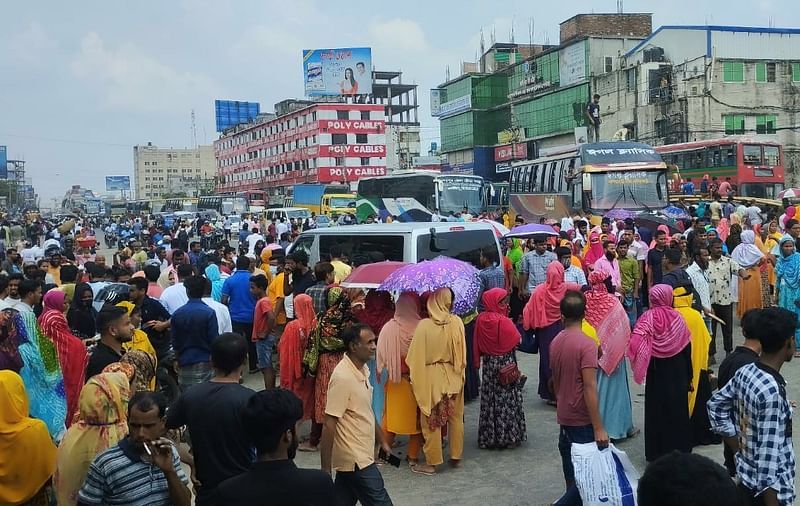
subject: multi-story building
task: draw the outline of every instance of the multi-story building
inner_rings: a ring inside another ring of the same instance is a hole
[[[173,194],[183,194],[187,196],[198,196],[214,189],[216,173],[216,165],[213,146],[199,146],[195,148],[159,148],[148,141],[147,145],[141,145],[134,146],[134,163],[135,197],[139,199],[158,198]]]
[[[466,67],[477,68],[481,72],[468,72],[441,85],[432,92],[432,114],[440,118],[441,151],[447,158],[442,170],[471,173],[496,181],[506,180],[512,160],[536,157],[540,149],[575,143],[576,129],[585,125],[585,108],[591,96],[590,81],[592,76],[615,70],[619,67],[619,55],[633,47],[652,32],[651,16],[647,14],[580,14],[562,23],[560,45],[550,46],[495,43],[482,54],[479,63]]]
[[[592,77],[592,90],[601,95],[601,137],[609,138],[620,130],[630,138],[656,145],[712,139],[730,135],[744,135],[756,139],[776,141],[784,145],[784,161],[787,179],[796,182],[800,165],[800,141],[797,130],[800,120],[800,29],[717,26],[663,26],[646,39],[624,53],[617,69]]]
[[[310,183],[353,182],[362,177],[386,175],[386,119],[383,105],[344,103],[334,103],[287,100],[276,105],[276,115],[262,115],[254,121],[228,129],[214,144],[218,177],[217,192],[229,193],[253,189],[266,189],[269,193],[271,205],[280,204],[293,184]]]
[[[386,130],[386,165],[388,170],[405,170],[411,168],[413,159],[419,156],[421,151],[420,126],[418,117],[417,84],[403,83],[401,71],[373,71],[372,103],[381,104],[385,106]]]

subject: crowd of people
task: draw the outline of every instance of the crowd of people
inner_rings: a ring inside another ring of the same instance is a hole
[[[194,238],[209,232],[204,218],[168,225],[142,217],[106,223],[78,219],[37,228],[44,236],[13,239],[0,228],[0,239],[8,241],[0,285],[0,498],[4,504],[138,504],[218,504],[252,504],[269,495],[278,504],[392,504],[378,465],[400,462],[393,452],[402,443],[411,473],[436,475],[446,460],[456,470],[464,464],[464,404],[479,403],[478,448],[511,451],[528,440],[519,352],[539,354],[537,396],[555,408],[566,493],[554,504],[581,504],[570,453],[571,444],[594,442],[600,447],[636,436],[628,376],[645,385],[644,447],[649,466],[640,486],[640,504],[663,504],[652,491],[665,483],[655,478],[683,462],[705,468],[723,490],[732,480],[720,480],[712,462],[680,460],[696,446],[725,442],[726,475],[739,477],[738,494],[754,504],[792,504],[794,472],[790,409],[779,367],[793,357],[800,310],[800,254],[795,251],[800,226],[789,207],[781,217],[712,205],[692,208],[685,223],[658,226],[591,216],[566,217],[552,226],[557,236],[505,241],[501,249],[485,248],[476,254],[480,290],[474,306],[465,316],[453,314],[454,290],[446,287],[422,294],[342,288],[353,267],[348,253],[333,245],[315,266],[303,250],[286,252],[301,224],[245,222],[236,248],[224,237],[207,249]],[[98,227],[118,235],[123,228],[133,233],[109,261],[84,245]],[[298,469],[292,462],[296,451],[319,452],[320,470]],[[245,374],[260,374],[265,389],[257,393],[241,384]],[[734,349],[734,317],[740,320],[745,343]],[[32,463],[24,470],[6,464],[24,456]],[[718,330],[725,354],[716,352]],[[299,437],[304,422],[309,436]]]

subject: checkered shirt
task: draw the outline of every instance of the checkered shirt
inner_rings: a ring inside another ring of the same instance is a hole
[[[763,364],[753,363],[741,367],[730,381],[708,401],[707,408],[713,431],[725,437],[739,436],[739,450],[735,457],[737,474],[744,485],[757,495],[769,488],[774,489],[781,505],[794,505],[795,460],[792,441],[792,410],[786,397],[785,382],[778,372],[769,372]]]

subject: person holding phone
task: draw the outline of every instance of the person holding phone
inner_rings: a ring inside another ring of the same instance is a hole
[[[86,479],[78,494],[78,506],[88,506],[114,504],[137,504],[190,506],[191,502],[191,493],[188,487],[189,480],[182,468],[177,451],[172,442],[164,437],[167,400],[161,392],[137,392],[131,399],[128,406],[128,436],[112,447],[98,455],[90,465]]]

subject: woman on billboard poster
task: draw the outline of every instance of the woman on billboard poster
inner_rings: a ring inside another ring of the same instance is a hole
[[[339,83],[340,87],[340,91],[342,95],[358,95],[358,84],[354,77],[353,69],[349,67],[345,69],[344,80]]]

